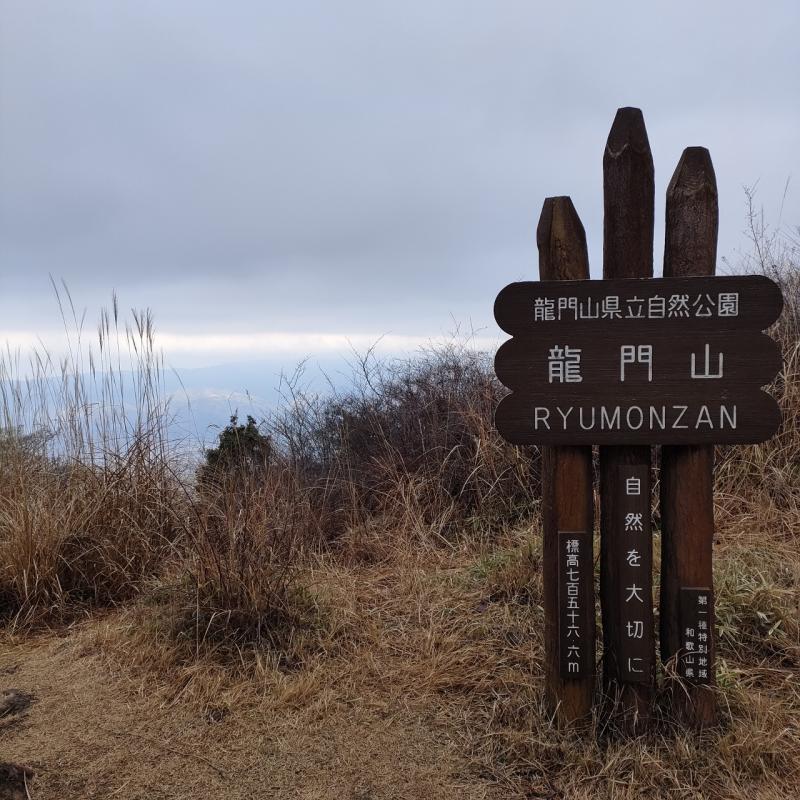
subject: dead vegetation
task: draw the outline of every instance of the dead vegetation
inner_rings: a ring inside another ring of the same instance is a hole
[[[542,705],[542,630],[538,454],[506,445],[492,429],[491,413],[500,392],[487,357],[460,345],[425,352],[413,361],[382,363],[369,354],[357,363],[352,390],[323,397],[303,393],[298,379],[286,383],[286,406],[256,429],[234,427],[223,470],[196,474],[186,469],[181,448],[170,440],[150,322],[144,314],[120,331],[117,311],[102,319],[97,358],[52,365],[44,355],[24,370],[8,356],[0,367],[4,421],[0,450],[0,610],[10,648],[85,617],[72,631],[78,647],[152,696],[153,721],[164,707],[230,726],[240,736],[257,738],[259,728],[246,722],[255,708],[261,725],[305,726],[308,720],[351,732],[353,754],[363,745],[348,719],[376,713],[403,736],[418,736],[459,752],[461,796],[577,798],[795,798],[800,772],[800,289],[796,243],[757,228],[756,267],[781,281],[787,304],[773,335],[782,343],[785,366],[773,389],[782,404],[784,428],[769,444],[718,451],[716,563],[720,726],[699,734],[680,730],[660,705],[648,734],[632,741],[614,736],[599,720],[578,732],[556,731]],[[374,786],[364,797],[393,796]]]

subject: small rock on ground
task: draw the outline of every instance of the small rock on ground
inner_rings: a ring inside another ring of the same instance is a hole
[[[0,762],[0,800],[26,800],[29,796],[26,787],[26,782],[31,780],[34,774],[33,770],[24,765],[5,762]]]
[[[0,692],[0,718],[24,712],[30,706],[34,699],[33,695],[21,691],[16,689],[7,689]]]

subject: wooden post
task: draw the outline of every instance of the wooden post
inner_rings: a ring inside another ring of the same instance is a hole
[[[592,448],[588,446],[542,447],[543,515],[543,582],[544,586],[546,697],[549,706],[560,724],[567,725],[590,716],[594,690],[595,638],[592,542],[594,524],[592,483]],[[559,627],[559,532],[586,532],[589,550],[583,557],[589,568],[583,576],[580,588],[581,608],[587,613],[588,641],[583,642],[588,671],[575,681],[562,678]],[[589,278],[588,255],[584,228],[569,197],[555,197],[545,199],[537,229],[540,280],[573,280]]]
[[[710,595],[708,626],[708,684],[686,681],[683,686],[672,686],[673,710],[687,723],[701,727],[716,722],[716,702],[714,690],[714,635],[712,549],[714,530],[713,503],[713,446],[666,446],[662,448],[660,505],[662,526],[661,598],[660,605],[660,640],[662,661],[666,664],[681,650],[686,619],[682,619],[681,590],[706,589]],[[701,147],[692,147],[684,150],[667,190],[664,277],[709,276],[715,274],[718,225],[718,199],[715,175],[709,151]]]
[[[601,524],[601,598],[604,648],[603,665],[604,690],[622,716],[622,725],[629,732],[639,732],[649,714],[654,692],[654,670],[655,654],[652,591],[652,540],[650,534],[650,448],[646,446],[605,446],[600,449]],[[604,233],[603,278],[649,278],[653,276],[654,166],[642,112],[635,108],[621,108],[617,112],[608,137],[603,160],[604,194]],[[646,509],[636,546],[641,559],[640,581],[636,584],[641,590],[641,629],[636,625],[631,636],[626,618],[626,557],[631,541],[622,523],[626,515],[624,485],[629,474],[640,478],[640,502],[646,499]]]

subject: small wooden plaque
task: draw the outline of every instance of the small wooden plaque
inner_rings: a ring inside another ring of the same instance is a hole
[[[680,635],[681,645],[678,655],[678,673],[683,680],[691,683],[705,685],[713,683],[714,679],[714,593],[711,587],[682,587],[680,594]]]
[[[648,683],[652,680],[654,665],[654,632],[652,598],[652,541],[649,467],[642,465],[624,465],[619,468],[618,495],[613,523],[617,529],[616,537],[623,544],[614,556],[619,559],[616,569],[619,578],[617,603],[620,616],[618,658],[620,680],[626,683]]]
[[[592,659],[594,651],[594,642],[590,640],[591,630],[590,619],[594,616],[592,538],[590,533],[585,531],[578,532],[558,531],[558,619],[560,675],[563,680],[583,679],[593,671]]]

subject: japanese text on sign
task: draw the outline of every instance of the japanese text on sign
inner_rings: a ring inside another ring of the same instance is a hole
[[[697,684],[710,684],[713,680],[713,593],[710,588],[685,588],[681,589],[680,603],[681,649],[678,656],[678,673],[684,680]]]
[[[620,468],[619,496],[615,521],[617,535],[624,545],[620,549],[621,560],[616,569],[620,577],[618,605],[622,613],[620,635],[622,640],[619,647],[620,673],[625,682],[647,682],[652,676],[654,654],[652,604],[652,545],[650,519],[650,479],[648,466],[625,466]]]
[[[607,295],[597,299],[589,297],[582,299],[576,296],[568,296],[556,298],[539,297],[533,300],[533,318],[535,322],[626,319],[711,318],[726,318],[737,317],[739,313],[739,292],[718,292],[713,295],[707,292],[693,295],[686,293],[664,296],[657,294],[646,297],[621,298],[617,295]]]
[[[568,327],[577,329],[612,330],[618,327],[645,330],[658,323],[672,330],[764,330],[779,317],[783,303],[779,287],[766,277],[752,275],[646,279],[518,282],[508,285],[499,293],[495,305],[495,317],[501,328],[513,336]]]
[[[593,567],[591,537],[587,532],[566,532],[560,531],[558,535],[558,586],[560,671],[562,679],[577,679],[585,677],[592,669],[591,660],[595,645],[590,638],[590,615],[594,616],[594,606],[589,600],[592,596]]]
[[[687,377],[691,380],[724,379],[724,354],[721,349],[714,348],[712,353],[712,343],[702,342],[685,353],[683,373],[675,368],[674,343],[669,347],[670,357],[663,361],[672,376]],[[605,361],[613,361],[615,369],[608,371],[610,375],[617,375],[616,366],[618,365],[618,383],[631,383],[631,379],[652,383],[654,374],[654,344],[624,344],[618,347],[618,358],[616,351],[606,356]],[[584,350],[580,347],[567,344],[556,344],[547,349],[547,371],[549,383],[582,383]],[[670,345],[664,343],[665,349]]]
[[[516,283],[502,289],[495,304],[495,316],[501,328],[514,336],[499,348],[494,363],[498,379],[513,392],[499,403],[494,422],[502,435],[514,444],[669,444],[756,443],[773,436],[781,421],[779,405],[762,389],[779,373],[782,362],[779,345],[762,331],[778,318],[783,302],[777,285],[762,276],[700,278]]]

